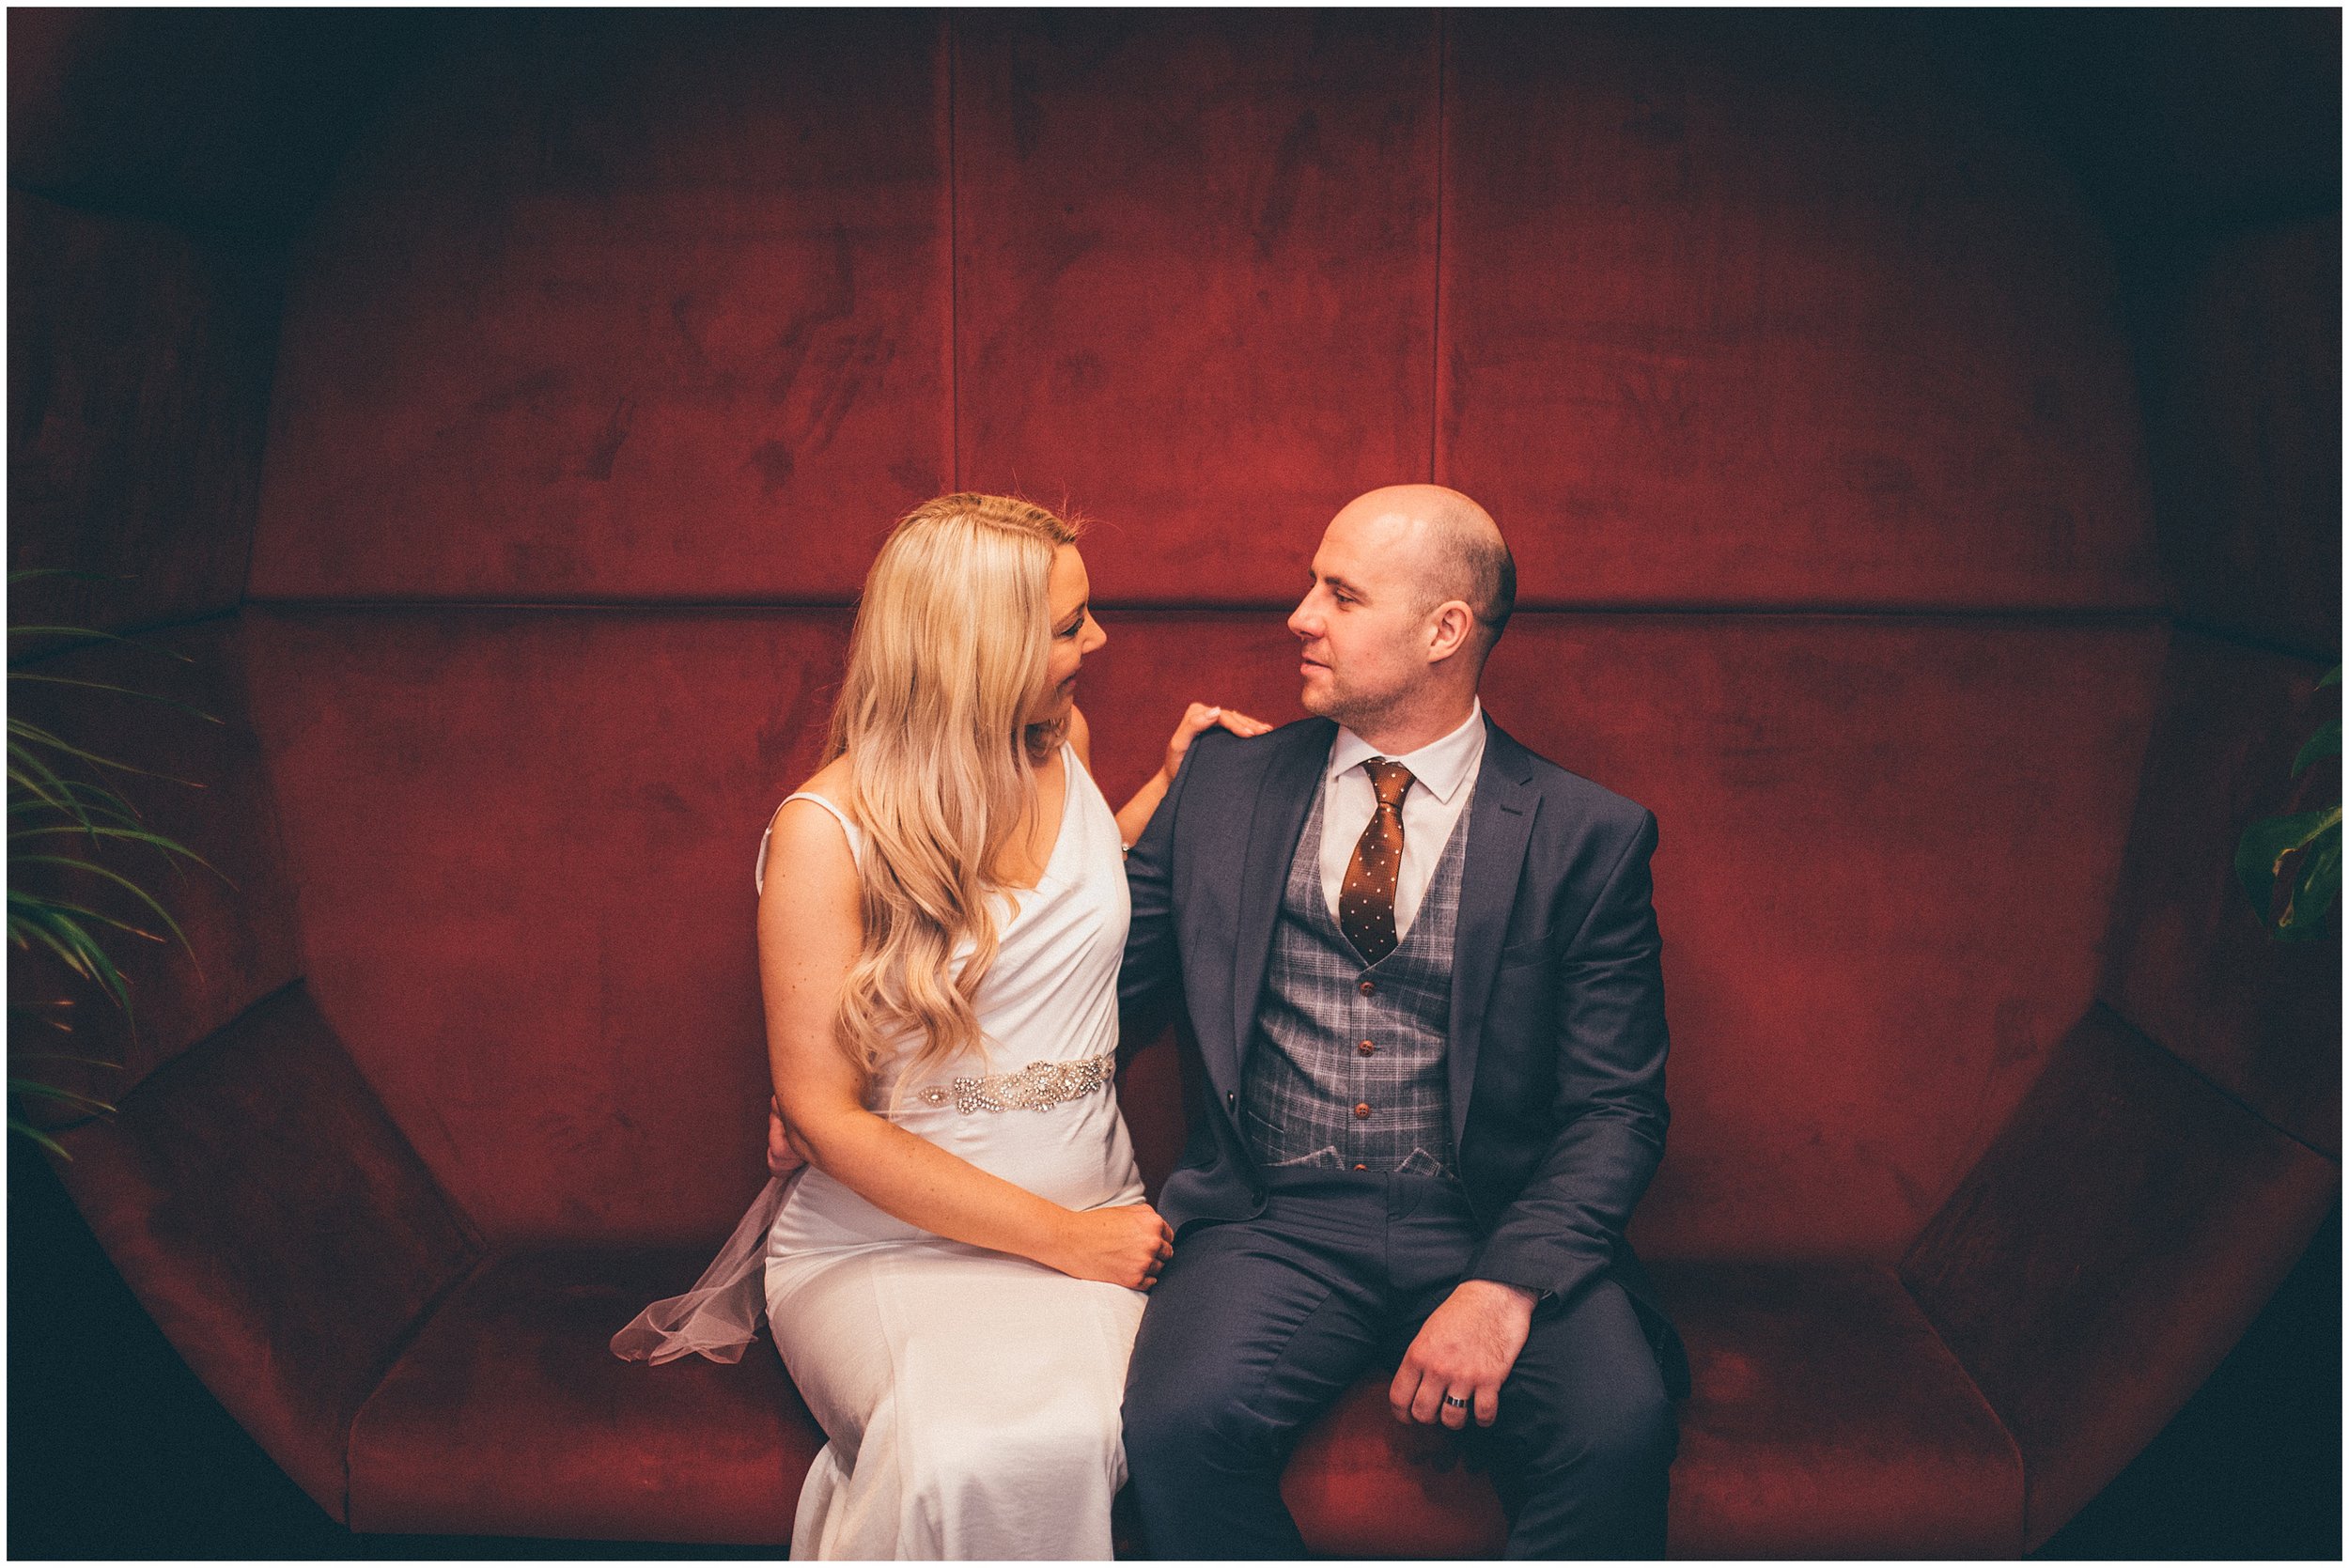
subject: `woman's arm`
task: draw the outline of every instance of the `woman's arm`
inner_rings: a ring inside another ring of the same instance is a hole
[[[1217,723],[1237,735],[1248,737],[1267,733],[1273,727],[1252,717],[1221,707],[1194,703],[1189,706],[1171,739],[1160,769],[1115,814],[1122,843],[1129,846],[1137,841],[1159,805],[1194,737]]]
[[[1145,1203],[1086,1211],[1068,1210],[973,1165],[864,1109],[860,1076],[837,1042],[833,1022],[841,990],[861,946],[861,904],[855,864],[837,823],[813,803],[790,802],[775,817],[756,927],[770,1064],[778,1105],[794,1144],[816,1165],[886,1213],[938,1235],[1030,1258],[1078,1277],[1145,1288],[1171,1242],[1162,1220]]]

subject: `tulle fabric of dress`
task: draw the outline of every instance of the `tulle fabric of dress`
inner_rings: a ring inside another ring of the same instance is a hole
[[[769,1232],[802,1172],[771,1177],[702,1276],[683,1294],[653,1303],[614,1336],[610,1347],[619,1358],[660,1364],[696,1353],[722,1363],[738,1363],[766,1323],[765,1265]]]

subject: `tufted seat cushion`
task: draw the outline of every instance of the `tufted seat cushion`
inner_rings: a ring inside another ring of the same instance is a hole
[[[687,1285],[701,1259],[680,1250],[506,1253],[487,1263],[443,1304],[357,1417],[350,1446],[351,1526],[364,1531],[778,1544],[787,1542],[799,1487],[822,1437],[764,1338],[731,1367],[692,1358],[654,1369],[611,1357],[608,1337],[646,1300]],[[2013,1556],[2020,1547],[2022,1472],[2012,1442],[1888,1266],[1832,1265],[1661,1265],[1657,1271],[1691,1352],[1697,1389],[1681,1409],[1681,1448],[1673,1470],[1670,1552],[1676,1557]],[[1446,1435],[1392,1421],[1379,1374],[1367,1376],[1302,1440],[1283,1491],[1317,1553],[1373,1558],[1499,1556],[1504,1526],[1497,1497]]]
[[[734,1366],[692,1357],[658,1367],[618,1360],[609,1350],[610,1336],[648,1301],[688,1287],[708,1257],[706,1250],[517,1251],[493,1257],[459,1287],[430,1318],[354,1421],[350,1450],[351,1528],[359,1531],[749,1544],[787,1542],[801,1480],[823,1439],[765,1336]]]

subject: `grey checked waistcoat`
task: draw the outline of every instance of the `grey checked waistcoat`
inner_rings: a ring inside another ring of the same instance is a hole
[[[1471,802],[1461,811],[1408,933],[1377,964],[1366,966],[1328,908],[1319,862],[1328,779],[1325,772],[1293,859],[1275,929],[1259,1017],[1242,1077],[1241,1124],[1260,1167],[1306,1166],[1456,1175],[1450,1141],[1446,1048],[1456,919]]]

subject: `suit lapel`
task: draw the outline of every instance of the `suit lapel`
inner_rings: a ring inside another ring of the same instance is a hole
[[[1225,1088],[1236,1092],[1254,1022],[1274,928],[1286,880],[1318,779],[1338,728],[1327,721],[1299,727],[1297,739],[1269,760],[1259,787],[1243,857],[1234,951],[1233,1022]]]
[[[1471,804],[1456,926],[1447,1047],[1447,1079],[1455,1157],[1463,1149],[1483,1018],[1541,795],[1532,785],[1531,755],[1487,717],[1486,742]]]

